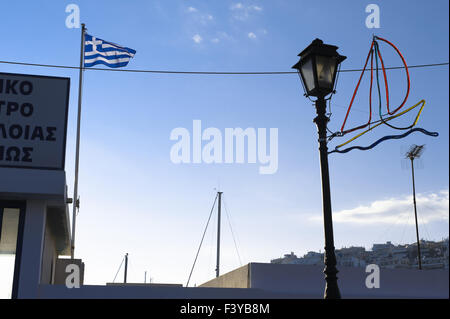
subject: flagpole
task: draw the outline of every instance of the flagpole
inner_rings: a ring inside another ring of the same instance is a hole
[[[76,149],[75,166],[74,187],[73,210],[72,227],[71,250],[71,258],[74,259],[75,243],[76,218],[77,212],[77,207],[79,210],[78,191],[78,182],[79,162],[80,140],[81,115],[82,97],[83,74],[84,68],[84,62],[85,40],[85,35],[86,29],[85,24],[82,24],[81,41],[80,65],[79,78],[78,108],[77,130]]]

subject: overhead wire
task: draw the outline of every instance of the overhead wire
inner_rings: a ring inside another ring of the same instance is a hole
[[[213,258],[214,253],[213,252],[214,250],[215,240],[217,237],[217,229],[214,227],[212,227],[212,231],[210,231],[209,245],[210,247],[209,251],[208,264],[208,269],[214,269],[212,268],[216,266],[212,263],[215,262]],[[217,224],[217,215],[215,214],[213,214],[211,222],[212,225]]]
[[[119,267],[113,280],[113,284],[114,283],[120,270],[125,259],[125,257],[123,257],[122,261]]]
[[[406,220],[403,220],[403,225],[400,239],[399,244],[407,244],[409,241],[407,238],[404,242],[403,239],[405,238],[405,234],[407,230],[410,232],[410,225],[409,223],[411,219],[411,214],[407,214]],[[400,216],[402,216],[401,214]]]
[[[361,72],[361,74],[354,92],[343,123],[340,131],[334,133],[327,127],[328,132],[332,135],[327,137],[329,141],[335,137],[342,136],[352,132],[369,126],[370,131],[372,125],[379,121],[371,122],[372,112],[372,107],[371,103],[373,80],[373,58],[374,54],[377,65],[377,82],[379,94],[380,106],[381,109],[381,101],[379,85],[378,66],[378,58],[380,59],[385,82],[388,115],[392,115],[405,105],[410,89],[410,79],[408,69],[415,68],[442,66],[449,65],[449,62],[444,62],[431,64],[407,65],[405,60],[399,49],[389,41],[377,36],[373,36],[371,46],[363,68],[364,69],[353,69],[341,70],[339,65],[337,72],[337,80],[340,73],[351,72]],[[369,119],[367,123],[344,131],[344,128],[354,101],[355,97],[360,85],[364,73],[370,71],[366,69],[370,57],[371,61],[371,76],[369,106]],[[85,70],[123,72],[146,73],[171,74],[210,75],[270,75],[293,74],[298,74],[298,71],[280,71],[240,72],[204,71],[179,71],[157,70],[116,69],[94,68],[82,68]],[[406,96],[400,106],[391,112],[389,106],[388,84],[387,79],[386,70],[394,70],[397,69],[405,69],[408,83]],[[385,67],[379,48],[377,40],[380,40],[393,47],[403,62],[403,66],[391,67]],[[0,63],[5,64],[29,66],[70,69],[80,69],[80,67],[61,65],[41,64],[11,61],[0,61]],[[415,124],[405,128],[398,128],[386,122],[393,118],[384,119],[380,108],[380,121],[394,129],[403,129],[412,128]],[[332,93],[329,100],[329,118],[331,118],[331,99],[333,95]],[[337,81],[336,79],[333,94],[336,87]],[[365,133],[357,135],[357,137],[361,136]]]
[[[396,227],[399,222],[403,217],[400,213],[399,215],[398,213],[397,218],[394,223],[389,223],[383,231],[377,235],[376,240],[373,242],[375,243],[379,242],[381,240],[386,240],[386,238],[390,238],[394,237],[390,235],[392,229]]]
[[[227,217],[228,222],[231,232],[235,247],[236,251],[239,261],[239,262],[242,267],[242,263],[241,259],[237,245],[233,229],[230,218],[225,200],[224,199],[224,204],[225,210]]]
[[[201,239],[200,244],[195,257],[193,265],[190,272],[189,277],[187,282],[186,287],[188,287],[193,271],[199,254],[204,238],[213,212],[218,196],[218,194],[216,194],[216,196],[210,212],[206,226]]]
[[[91,67],[93,68],[82,68],[85,70],[98,71],[117,72],[140,73],[169,74],[201,75],[277,75],[298,74],[298,71],[268,71],[246,72],[235,72],[213,71],[185,71],[155,70],[133,69],[123,69],[101,68]],[[0,61],[0,64],[18,65],[25,66],[41,67],[52,68],[67,69],[80,70],[79,66],[56,65],[48,64],[31,63],[14,61]],[[408,66],[409,69],[414,68],[419,68],[443,66],[449,65],[449,62],[442,62],[438,63],[421,64]],[[339,71],[339,73],[358,72],[365,71],[361,69],[345,69]],[[385,67],[386,70],[404,69],[404,66],[395,66],[393,67]]]

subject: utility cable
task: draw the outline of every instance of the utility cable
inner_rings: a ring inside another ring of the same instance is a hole
[[[119,269],[118,269],[113,281],[113,283],[114,283],[121,268],[125,259],[125,257],[123,257],[122,261],[119,267]]]
[[[239,260],[240,266],[242,266],[242,262],[241,259],[237,245],[233,230],[231,223],[230,218],[225,200],[224,199],[224,204],[225,210],[227,217],[228,222],[231,232],[235,247],[237,255]]]
[[[387,239],[392,239],[392,237],[394,237],[389,235],[391,230],[396,227],[400,220],[400,219],[404,217],[400,214],[398,214],[397,217],[396,221],[393,223],[389,223],[383,231],[377,236],[375,242],[373,243],[376,243],[380,241],[384,241],[383,242],[387,241]]]
[[[407,214],[406,220],[404,220],[404,222],[400,239],[399,244],[405,244],[410,241],[407,239],[406,238],[404,242],[403,240],[405,237],[406,230],[410,227],[407,226],[410,226],[409,222],[412,216],[410,215],[412,214]]]
[[[187,282],[186,287],[188,287],[193,271],[199,254],[204,238],[210,221],[217,199],[218,195],[217,193],[212,207],[210,212],[206,226],[198,249],[196,255],[193,265],[190,272],[189,277]]]
[[[270,71],[248,72],[235,72],[213,71],[180,71],[158,70],[129,69],[96,68],[84,68],[84,70],[101,71],[118,72],[141,73],[168,74],[200,75],[275,75],[298,74],[298,71]],[[59,65],[45,64],[31,63],[12,61],[0,61],[0,64],[18,65],[25,66],[44,67],[48,68],[71,69],[78,70],[81,68],[76,66]],[[449,62],[437,63],[423,64],[408,66],[409,69],[414,68],[419,68],[443,66],[449,65]],[[339,73],[358,72],[367,72],[363,69],[346,69],[338,71]],[[387,67],[384,69],[389,70],[404,69],[404,66],[397,66],[393,67]]]
[[[214,253],[213,252],[216,240],[217,240],[217,230],[214,226],[212,229],[212,231],[210,231],[210,239],[209,244],[210,246],[208,264],[208,269],[214,269],[212,268],[217,266],[214,264],[213,263],[213,257]],[[218,223],[217,222],[216,214],[214,214],[210,223],[213,225]]]

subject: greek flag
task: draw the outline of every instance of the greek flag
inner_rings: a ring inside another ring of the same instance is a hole
[[[135,50],[125,47],[109,42],[103,40],[92,36],[88,34],[85,34],[84,67],[92,67],[98,64],[103,64],[109,67],[113,68],[117,68],[127,66],[131,58],[133,58],[136,52]]]

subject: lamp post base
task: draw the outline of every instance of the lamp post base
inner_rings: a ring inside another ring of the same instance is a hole
[[[324,295],[324,299],[341,299],[341,295],[338,287],[337,280],[338,279],[337,275],[338,271],[336,267],[335,248],[333,247],[329,248],[325,247],[325,267],[324,271],[325,276],[326,284]]]

